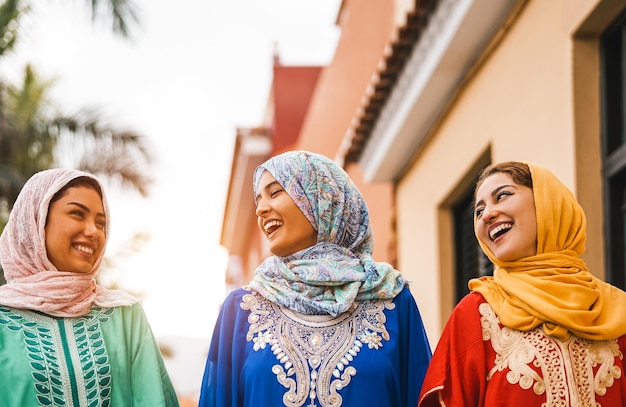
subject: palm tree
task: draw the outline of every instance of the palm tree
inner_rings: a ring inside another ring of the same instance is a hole
[[[151,156],[145,138],[136,132],[128,129],[120,129],[105,121],[98,109],[84,108],[72,114],[66,114],[55,108],[47,95],[54,81],[40,80],[32,66],[26,65],[21,83],[17,86],[0,81],[0,232],[4,227],[10,208],[25,181],[36,172],[62,163],[66,166],[70,166],[100,175],[117,182],[124,187],[130,187],[145,196],[152,180],[149,175]],[[131,26],[139,24],[138,13],[132,0],[87,0],[91,8],[92,19],[111,19],[113,33],[124,38],[130,38]],[[12,50],[18,40],[20,20],[31,8],[28,0],[6,0],[0,7],[0,57]]]
[[[113,33],[127,39],[131,37],[132,26],[139,26],[139,13],[137,8],[132,0],[85,0],[90,5],[92,21],[101,20],[110,20]],[[20,19],[32,9],[28,0],[5,0],[0,6],[0,56],[13,49],[18,39]]]
[[[25,181],[36,172],[52,167],[62,159],[74,159],[73,166],[117,181],[123,186],[129,186],[145,196],[152,179],[148,176],[151,159],[145,138],[131,130],[118,128],[104,121],[97,109],[84,109],[69,115],[54,109],[46,94],[54,82],[41,80],[31,66],[26,65],[20,86],[11,85],[0,79],[0,233],[4,228],[12,205]],[[131,38],[131,28],[140,25],[136,6],[132,0],[86,0],[90,7],[92,20],[110,20],[113,33],[127,39]],[[0,4],[0,58],[13,50],[19,39],[20,20],[32,9],[29,0],[6,0]],[[0,285],[4,281],[0,267]]]
[[[5,206],[13,203],[24,182],[34,173],[60,164],[77,168],[118,181],[120,185],[133,188],[144,196],[148,194],[148,187],[152,180],[148,177],[151,157],[145,138],[132,130],[118,129],[104,121],[96,109],[83,109],[71,115],[64,114],[55,109],[46,95],[53,82],[40,80],[31,66],[27,64],[21,86],[13,86],[0,83],[0,200],[6,201]]]

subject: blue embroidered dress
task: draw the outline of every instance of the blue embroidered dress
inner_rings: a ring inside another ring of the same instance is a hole
[[[289,219],[282,216],[281,210],[263,201],[260,189],[271,186],[268,202],[274,196],[281,200],[285,191],[317,232],[316,244],[285,256],[270,256],[256,269],[254,278],[246,288],[231,292],[223,305],[213,335],[201,388],[200,407],[291,406],[339,406],[415,407],[431,353],[417,306],[402,275],[388,263],[376,262],[372,259],[373,239],[368,210],[362,195],[344,170],[327,157],[304,151],[291,151],[271,158],[255,170],[253,184],[257,205],[265,205],[258,213],[260,223],[273,222],[270,234],[289,233]],[[265,187],[260,184],[266,170],[276,182],[265,176]]]
[[[220,313],[214,332],[202,385],[201,407],[218,406],[364,406],[393,407],[416,406],[420,389],[430,358],[430,350],[419,312],[410,291],[406,288],[393,299],[361,302],[338,318],[327,315],[307,315],[294,312],[268,301],[255,292],[244,289],[235,290],[227,298]]]
[[[179,406],[172,384],[164,366],[158,346],[148,325],[143,309],[138,302],[132,305],[110,308],[93,307],[86,316],[71,318],[55,318],[39,312],[0,306],[0,407],[61,406],[83,407],[110,406],[142,406],[146,407]]]

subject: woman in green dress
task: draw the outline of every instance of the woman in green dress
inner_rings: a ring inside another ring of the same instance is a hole
[[[53,169],[40,172],[29,179],[18,196],[0,240],[0,261],[7,283],[0,288],[0,407],[28,406],[178,406],[177,398],[157,344],[138,298],[120,290],[109,290],[97,284],[95,277],[100,267],[109,235],[110,216],[107,201],[101,185],[93,175],[71,169]]]

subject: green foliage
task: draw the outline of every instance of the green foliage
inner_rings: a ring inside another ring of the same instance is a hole
[[[113,33],[125,39],[131,39],[133,29],[140,26],[139,12],[135,3],[131,0],[85,0],[90,7],[92,22],[100,21],[109,22]],[[32,0],[4,0],[0,6],[0,57],[12,50],[18,41],[19,35],[20,21],[22,17],[30,12],[32,8],[31,5]]]
[[[15,86],[0,79],[0,232],[4,229],[10,209],[24,183],[36,172],[63,164],[99,175],[118,182],[121,186],[131,188],[145,196],[152,181],[149,175],[152,159],[145,137],[131,130],[118,128],[106,122],[97,109],[84,108],[77,112],[69,114],[57,110],[47,96],[55,81],[41,79],[32,66],[26,65],[21,82]],[[132,27],[139,25],[138,12],[132,0],[87,0],[92,12],[92,20],[111,20],[113,33],[129,39]],[[19,38],[20,20],[31,9],[29,0],[5,0],[0,6],[0,58],[14,48]]]
[[[0,56],[4,55],[6,51],[11,50],[14,46],[17,39],[17,33],[19,25],[18,22],[19,18],[23,13],[28,11],[28,7],[20,0],[6,0],[0,7]]]
[[[130,0],[88,0],[91,4],[92,18],[93,21],[100,19],[111,19],[113,32],[125,38],[130,38],[132,24],[139,25],[139,13],[134,3]]]
[[[105,122],[97,110],[85,109],[71,115],[62,114],[54,109],[46,96],[52,82],[40,80],[35,73],[31,66],[26,66],[21,86],[0,86],[0,205],[11,207],[25,181],[36,172],[56,166],[62,157],[64,164],[117,181],[122,186],[134,189],[144,196],[148,194],[148,188],[152,181],[149,175],[152,159],[150,151],[143,136],[131,130],[119,129]],[[6,213],[0,210],[0,228],[6,221]]]

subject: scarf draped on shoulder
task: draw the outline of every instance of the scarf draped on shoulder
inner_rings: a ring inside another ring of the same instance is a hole
[[[54,195],[73,179],[80,177],[88,177],[98,181],[93,175],[73,169],[53,169],[40,172],[32,176],[23,187],[11,211],[8,222],[0,238],[0,261],[7,284],[0,286],[0,304],[16,308],[34,310],[58,317],[75,317],[87,314],[94,304],[104,307],[129,305],[138,301],[133,295],[120,290],[108,290],[98,285],[95,279],[104,255],[104,249],[90,273],[78,273],[59,270],[48,259],[45,242],[45,228],[50,202]],[[104,189],[100,186],[106,218],[106,229],[107,241],[110,230],[110,215]]]
[[[345,171],[325,156],[304,151],[291,151],[271,158],[255,170],[253,183],[255,197],[258,191],[258,184],[263,171],[269,171],[291,197],[317,231],[317,244],[286,257],[270,256],[256,270],[250,286],[268,300],[296,311],[307,314],[328,314],[336,316],[350,309],[355,302],[376,299],[392,299],[404,288],[406,282],[398,271],[389,264],[374,261],[371,255],[373,248],[373,238],[367,206],[362,196]]]
[[[494,310],[503,325],[512,329],[527,331],[539,326],[548,334],[564,340],[571,334],[590,340],[614,339],[626,334],[626,293],[594,276],[589,272],[585,263],[579,256],[584,252],[586,239],[586,219],[583,211],[571,191],[550,171],[538,165],[527,163],[531,171],[537,222],[537,255],[509,262],[499,261],[483,242],[478,240],[483,250],[496,267],[494,276],[470,280],[469,285],[470,290],[481,293]]]

